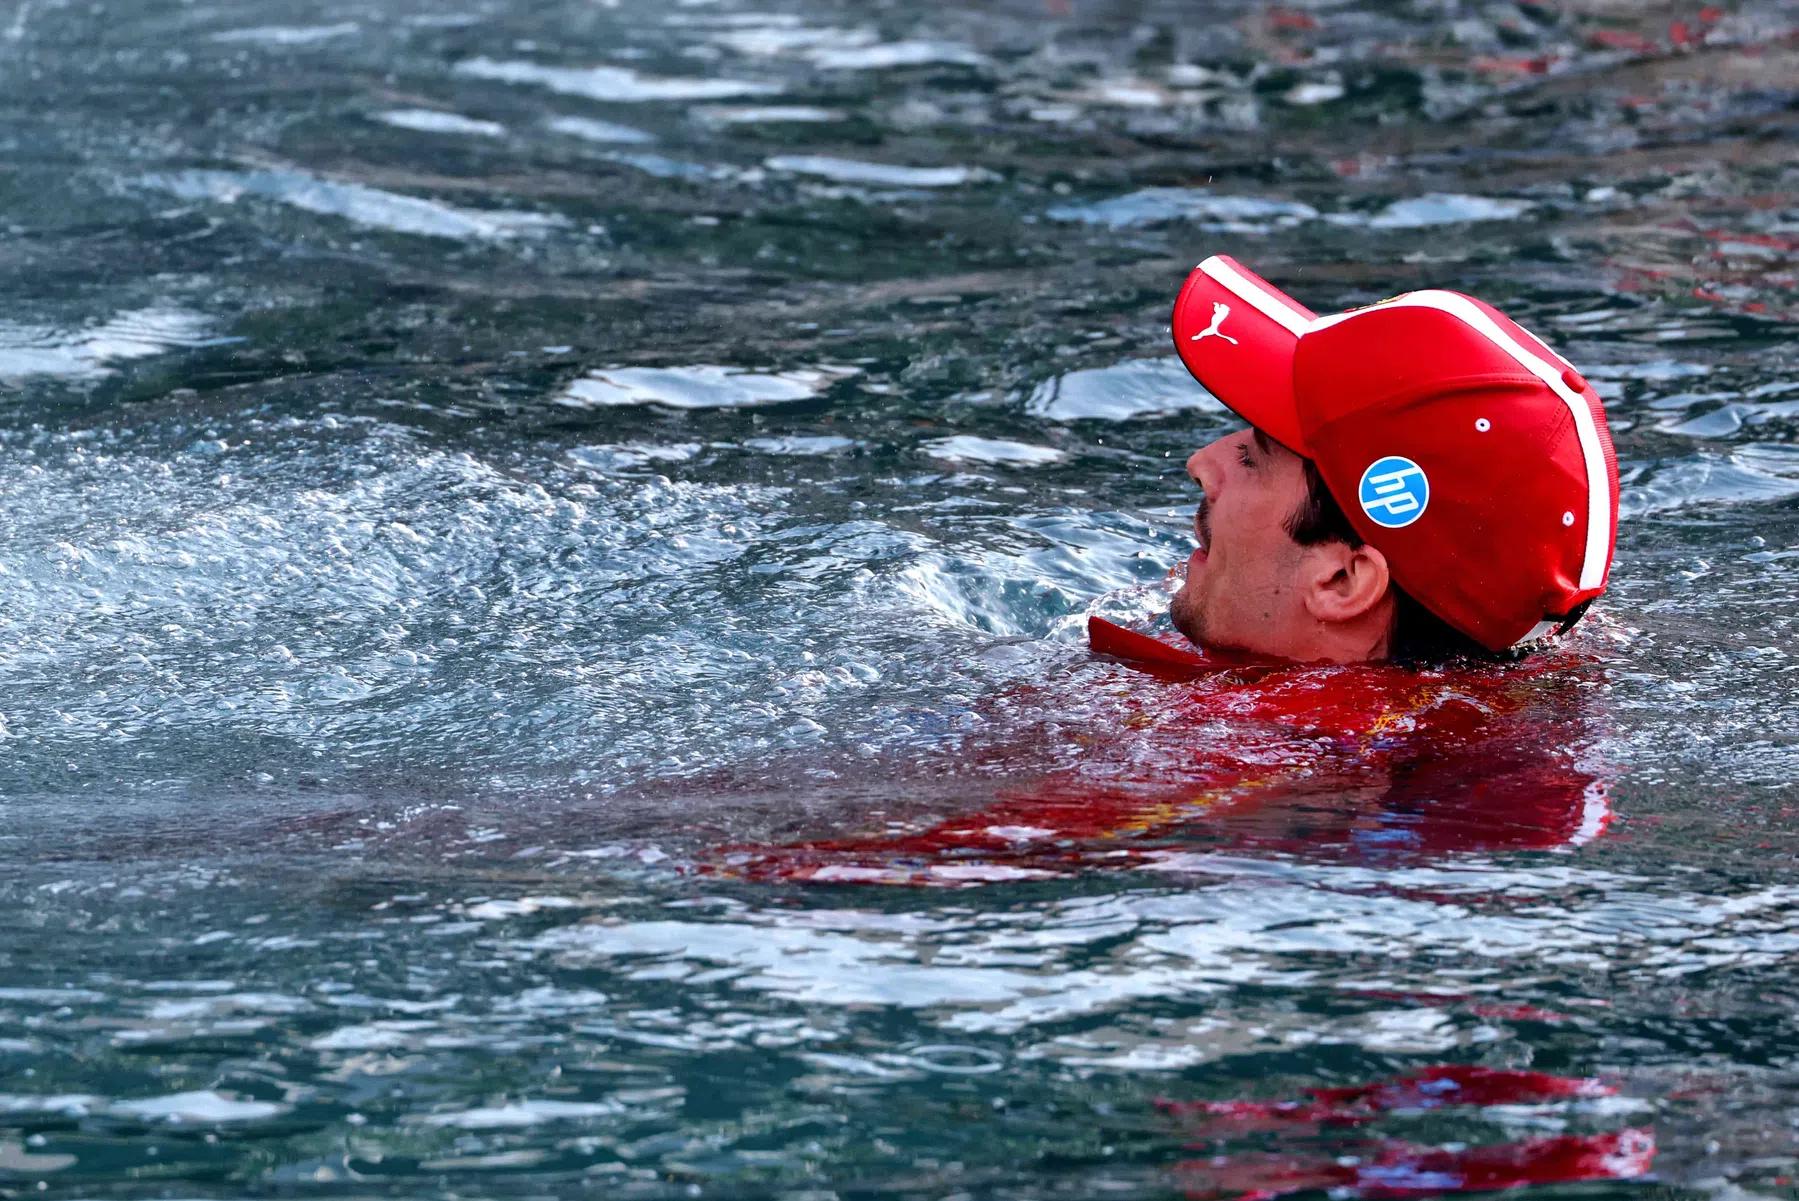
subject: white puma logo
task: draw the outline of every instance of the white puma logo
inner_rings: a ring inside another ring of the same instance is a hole
[[[1210,326],[1201,332],[1192,336],[1190,340],[1196,341],[1208,337],[1218,337],[1234,345],[1240,345],[1237,339],[1221,332],[1221,325],[1229,315],[1231,310],[1229,305],[1221,302],[1215,302],[1213,306],[1213,314]]]

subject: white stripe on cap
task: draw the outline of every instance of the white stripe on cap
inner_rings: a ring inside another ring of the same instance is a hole
[[[1370,307],[1319,318],[1311,323],[1308,330],[1322,329],[1364,314],[1395,307],[1428,307],[1451,314],[1479,332],[1535,374],[1563,401],[1572,415],[1583,455],[1588,487],[1586,540],[1578,588],[1583,591],[1603,585],[1612,535],[1609,479],[1598,431],[1586,400],[1563,381],[1561,369],[1525,348],[1470,299],[1455,293],[1433,289],[1409,293]],[[1535,630],[1525,638],[1541,636]]]
[[[1312,315],[1308,312],[1298,308],[1288,299],[1257,284],[1217,256],[1213,256],[1199,264],[1198,268],[1262,313],[1282,326],[1297,337],[1304,334],[1311,327]]]

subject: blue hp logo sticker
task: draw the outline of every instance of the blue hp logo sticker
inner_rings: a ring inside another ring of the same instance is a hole
[[[1422,515],[1429,502],[1429,484],[1424,472],[1416,463],[1404,457],[1390,456],[1378,460],[1367,468],[1360,481],[1359,498],[1362,508],[1375,523],[1386,528],[1400,528],[1410,525]]]

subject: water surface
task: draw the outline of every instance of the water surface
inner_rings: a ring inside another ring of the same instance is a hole
[[[1540,1191],[1765,1195],[1788,1191],[1796,1163],[1793,621],[1799,614],[1799,376],[1793,369],[1799,32],[1789,5],[1034,2],[879,7],[828,2],[24,4],[0,18],[9,171],[0,182],[0,760],[0,1190],[55,1197],[430,1196],[1419,1196],[1538,1181]],[[1155,629],[1193,512],[1181,460],[1233,422],[1172,359],[1167,311],[1191,264],[1225,251],[1324,312],[1428,285],[1478,292],[1554,342],[1603,392],[1621,453],[1624,515],[1612,592],[1566,648],[1532,672],[1472,686],[1486,718],[1431,682],[1450,735],[1377,729],[1340,742],[1242,713],[1230,680],[1195,691],[1086,654],[1089,612]]]

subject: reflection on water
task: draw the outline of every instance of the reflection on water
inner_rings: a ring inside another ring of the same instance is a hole
[[[1782,3],[1524,5],[1027,0],[897,9],[794,4],[189,5],[21,5],[0,20],[12,169],[0,189],[0,745],[0,896],[0,1190],[51,1196],[478,1195],[1418,1196],[1513,1187],[1758,1194],[1790,1188],[1794,914],[1790,630],[1799,610],[1799,387],[1788,352],[1799,228],[1790,150],[1798,25]],[[1552,340],[1605,395],[1622,459],[1624,521],[1614,591],[1566,649],[1521,669],[1412,676],[1356,670],[1158,674],[1086,651],[1090,614],[1165,633],[1166,574],[1190,549],[1185,454],[1231,421],[1168,354],[1168,304],[1192,262],[1230,251],[1323,312],[1430,285],[1482,293]]]

